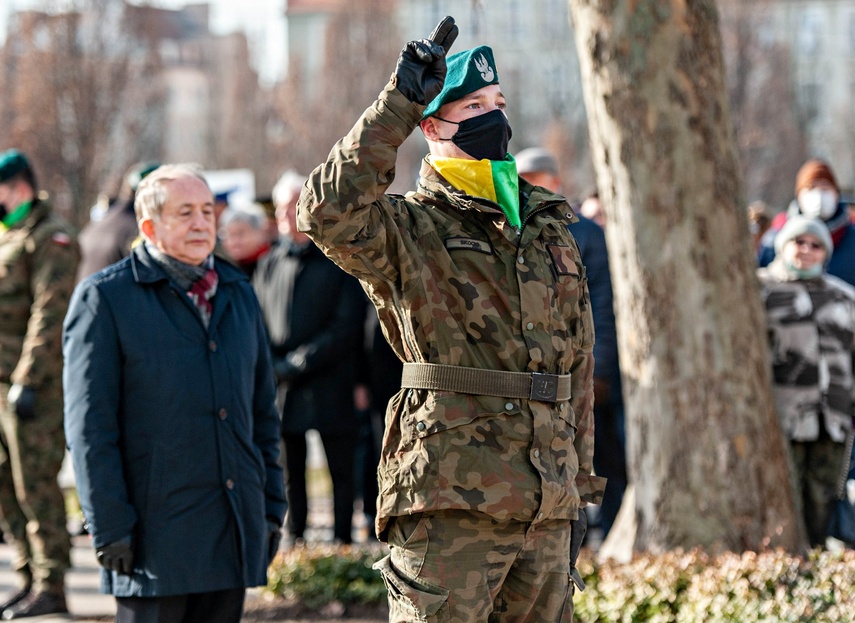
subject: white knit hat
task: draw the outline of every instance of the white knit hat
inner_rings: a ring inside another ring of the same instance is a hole
[[[810,218],[800,215],[794,215],[789,217],[784,225],[776,236],[774,243],[776,254],[780,254],[785,243],[801,235],[808,233],[817,237],[825,247],[826,251],[826,264],[833,251],[833,244],[830,232],[823,220],[816,218]]]

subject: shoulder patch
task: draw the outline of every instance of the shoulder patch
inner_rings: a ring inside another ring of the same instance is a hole
[[[60,246],[69,246],[72,241],[71,237],[67,234],[63,232],[56,232],[52,235],[51,240],[52,242]]]
[[[488,254],[492,253],[492,249],[489,243],[478,239],[462,238],[450,238],[445,241],[445,245],[448,250],[461,250],[459,249],[472,250]]]

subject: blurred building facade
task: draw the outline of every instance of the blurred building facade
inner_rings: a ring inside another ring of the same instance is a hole
[[[842,187],[850,191],[855,190],[855,154],[851,146],[855,143],[855,36],[855,0],[778,0],[767,3],[768,21],[760,36],[789,44],[791,61],[790,78],[793,84],[797,105],[807,138],[808,155],[827,159],[832,165]]]

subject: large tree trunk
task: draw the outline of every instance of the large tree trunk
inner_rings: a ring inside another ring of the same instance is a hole
[[[716,6],[713,0],[569,0],[581,66],[597,181],[605,209],[628,420],[630,478],[635,488],[635,551],[658,551],[697,546],[738,551],[776,545],[795,552],[804,548],[804,538],[791,485],[789,459],[774,408],[765,337],[765,318],[758,294],[725,89]]]

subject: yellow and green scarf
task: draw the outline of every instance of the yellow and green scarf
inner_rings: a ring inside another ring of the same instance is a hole
[[[503,161],[462,159],[446,157],[429,156],[429,161],[432,167],[455,188],[471,196],[485,198],[498,204],[506,216],[510,225],[518,229],[521,225],[519,199],[519,179],[514,158],[509,153]]]
[[[33,202],[31,201],[27,201],[5,216],[0,223],[0,232],[5,231],[22,221],[28,216]]]

